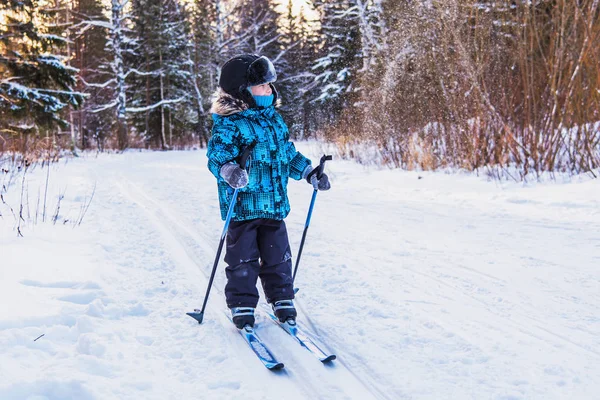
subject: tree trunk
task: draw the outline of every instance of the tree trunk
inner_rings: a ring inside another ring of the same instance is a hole
[[[126,91],[125,82],[124,63],[122,51],[122,30],[124,26],[122,19],[123,4],[118,0],[112,0],[112,29],[111,33],[113,42],[114,57],[113,70],[116,76],[117,84],[117,110],[116,114],[117,122],[117,135],[118,149],[123,150],[129,146],[128,139],[128,133],[126,117]]]

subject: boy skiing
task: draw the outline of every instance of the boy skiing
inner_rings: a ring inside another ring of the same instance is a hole
[[[291,253],[284,219],[290,211],[287,189],[288,177],[297,180],[304,179],[313,185],[315,190],[328,190],[330,185],[327,175],[323,174],[318,178],[308,159],[296,150],[289,138],[288,128],[280,115],[275,109],[277,92],[273,84],[276,80],[275,68],[268,58],[252,54],[235,56],[223,65],[215,100],[211,109],[214,123],[207,153],[209,169],[217,179],[221,216],[225,220],[234,190],[239,189],[232,219],[228,228],[225,260],[227,281],[225,292],[227,304],[231,311],[234,324],[240,329],[247,325],[254,326],[254,310],[260,298],[256,287],[257,279],[261,279],[267,302],[271,304],[276,317],[282,322],[295,319],[297,315],[293,302],[294,298]],[[247,166],[238,164],[239,157],[249,146],[253,149]]]

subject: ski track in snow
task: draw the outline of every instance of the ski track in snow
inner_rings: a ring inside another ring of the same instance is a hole
[[[279,352],[279,362],[289,359],[285,373],[290,375],[294,384],[298,386],[299,392],[306,392],[307,398],[330,398],[334,399],[349,398],[366,399],[370,398],[383,399],[389,398],[378,390],[370,378],[364,379],[371,374],[366,369],[359,372],[353,371],[341,361],[341,367],[335,363],[323,366],[332,372],[318,371],[319,366],[317,360],[291,340],[280,340],[278,348],[286,350]],[[186,255],[190,260],[177,260],[179,265],[194,264],[194,251],[184,244],[183,240],[178,238],[187,236],[194,239],[195,243],[215,254],[217,249],[208,246],[209,238],[201,234],[201,230],[191,228],[176,213],[152,198],[137,185],[123,177],[114,182],[124,194],[148,213],[156,227],[174,250],[173,254]],[[257,329],[257,333],[267,340],[266,344],[274,343],[276,336],[288,336],[285,332],[274,329],[274,325],[264,315]],[[249,365],[259,365],[254,355],[250,354],[250,350],[246,349],[238,356]],[[224,297],[222,286],[215,286],[211,293],[218,296]],[[231,322],[227,319],[219,318],[227,328],[231,328]],[[209,319],[212,313],[220,315],[214,306],[207,314]],[[203,276],[207,283],[211,271],[204,271]],[[176,231],[181,231],[185,235],[178,235]],[[337,381],[337,385],[332,385],[330,381]],[[222,308],[225,306],[223,302],[219,302]],[[328,345],[335,347],[335,342]],[[319,393],[314,388],[321,388]],[[337,376],[332,378],[334,371]],[[204,229],[209,229],[205,226],[200,227]],[[324,391],[330,393],[325,396]],[[271,333],[265,331],[276,331]]]
[[[63,206],[77,208],[96,182],[98,191],[82,227],[45,224],[27,226],[24,240],[2,235],[0,250],[9,269],[2,269],[0,301],[8,305],[0,313],[0,399],[56,400],[77,399],[272,399],[284,396],[290,399],[598,399],[600,368],[600,239],[600,218],[597,181],[525,188],[501,188],[480,179],[442,174],[371,170],[343,160],[326,165],[334,189],[319,194],[297,278],[299,319],[339,359],[324,366],[261,312],[257,332],[287,369],[276,373],[266,370],[250,351],[225,314],[223,262],[219,266],[202,326],[184,314],[201,306],[223,224],[220,219],[214,177],[207,171],[204,152],[130,153],[75,160],[51,171],[51,181],[69,182]],[[290,182],[292,212],[286,221],[294,254],[302,232],[311,192],[304,182]],[[299,149],[317,159],[318,148],[300,142]],[[27,191],[37,190],[33,180]]]

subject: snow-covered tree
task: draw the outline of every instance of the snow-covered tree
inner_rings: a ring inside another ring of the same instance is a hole
[[[219,66],[225,56],[221,53],[224,49],[222,45],[224,40],[225,20],[226,13],[223,9],[222,0],[196,0],[189,9],[189,14],[191,33],[190,31],[192,45],[188,59],[192,60],[191,68],[194,79],[195,107],[197,114],[196,128],[201,145],[207,145],[209,136],[209,119],[204,110],[210,109],[211,96],[217,88]]]
[[[215,10],[215,14],[216,20],[213,28],[214,38],[212,51],[215,71],[215,85],[217,84],[220,74],[220,69],[224,62],[234,56],[248,51],[248,45],[247,40],[253,31],[241,29],[242,24],[244,20],[244,14],[250,12],[251,10],[241,7],[239,2],[235,2],[220,0],[212,0]]]
[[[330,109],[332,118],[339,115],[342,110],[354,107],[360,99],[361,84],[360,80],[362,76],[369,76],[375,67],[379,56],[385,47],[385,36],[386,28],[382,13],[383,9],[380,0],[319,0],[315,2],[321,15],[321,35],[323,39],[322,55],[317,59],[313,67],[316,77],[315,82],[319,87],[319,93],[316,100],[324,104]]]
[[[77,70],[66,65],[66,57],[60,54],[58,49],[66,44],[66,40],[58,31],[52,20],[55,10],[42,8],[37,0],[10,0],[0,4],[0,11],[4,18],[0,23],[0,133],[13,135],[44,132],[47,134],[53,129],[58,127],[63,129],[68,126],[68,122],[64,117],[64,112],[70,107],[79,107],[83,101],[83,95],[74,90]]]
[[[105,64],[98,64],[98,71],[106,72],[103,82],[90,83],[86,86],[101,89],[106,89],[111,95],[102,98],[103,103],[98,103],[98,107],[89,112],[97,113],[112,112],[114,117],[114,128],[110,130],[116,132],[116,147],[122,150],[128,147],[130,142],[128,123],[128,106],[127,79],[130,75],[140,72],[129,66],[127,59],[135,52],[138,45],[136,40],[132,35],[129,28],[131,24],[130,0],[111,0],[108,8],[103,11],[110,16],[108,20],[99,15],[91,15],[77,26],[83,29],[94,27],[104,28],[108,39],[106,49],[108,56]]]
[[[73,25],[71,29],[71,37],[73,42],[74,54],[72,65],[79,69],[78,80],[78,88],[88,96],[84,105],[75,115],[75,122],[78,126],[79,138],[79,146],[83,149],[89,148],[94,143],[101,151],[104,147],[106,140],[110,137],[115,118],[113,110],[109,109],[97,112],[96,110],[109,103],[114,99],[114,87],[110,83],[114,75],[110,63],[110,54],[107,50],[108,40],[107,29],[109,22],[102,4],[97,0],[78,0],[74,6],[73,15]]]
[[[200,146],[207,146],[209,137],[208,132],[207,116],[205,111],[208,105],[205,102],[208,95],[202,86],[202,79],[204,74],[204,70],[198,67],[197,48],[195,33],[193,29],[194,14],[195,6],[184,8],[176,2],[175,4],[177,13],[185,16],[187,22],[185,32],[186,44],[184,52],[185,62],[185,69],[189,76],[189,83],[191,83],[191,88],[182,107],[187,107],[187,113]]]
[[[128,108],[139,131],[143,133],[144,141],[149,144],[153,143],[163,148],[173,147],[173,140],[179,141],[184,134],[192,132],[191,122],[194,108],[190,109],[188,100],[194,95],[191,82],[189,51],[191,45],[185,16],[175,0],[135,0],[133,3],[134,31],[139,43],[135,56],[129,62],[135,66],[136,73],[131,79],[129,87],[131,101]]]
[[[239,23],[238,30],[240,35],[243,39],[243,50],[248,53],[263,55],[269,57],[272,61],[276,62],[281,51],[278,47],[278,40],[280,36],[277,25],[279,14],[275,11],[275,7],[271,0],[243,0],[239,5],[236,11],[239,17]]]
[[[316,82],[319,87],[319,94],[316,100],[322,103],[326,103],[337,116],[342,109],[350,104],[348,98],[354,88],[352,84],[355,79],[355,74],[361,67],[361,61],[358,56],[360,49],[360,33],[356,19],[351,18],[352,0],[337,1],[327,0],[321,0],[315,3],[321,15],[321,35],[323,39],[322,56],[317,59],[313,67],[316,77]]]
[[[277,65],[279,79],[277,85],[283,101],[280,111],[286,120],[292,135],[297,138],[309,137],[315,126],[315,118],[310,118],[317,110],[317,106],[310,102],[314,93],[310,91],[311,83],[315,77],[311,70],[312,65],[320,40],[314,21],[308,21],[304,8],[297,13],[294,8],[294,0],[288,0],[285,10],[285,14],[280,17],[280,32],[279,47],[284,50],[279,58]]]
[[[111,0],[111,18],[108,26],[109,30],[109,39],[108,46],[110,50],[112,58],[111,66],[113,78],[111,79],[115,89],[115,98],[108,104],[96,110],[101,111],[108,108],[114,108],[116,113],[117,135],[118,148],[122,150],[128,147],[129,143],[129,137],[127,121],[127,102],[126,75],[133,70],[128,70],[125,64],[125,59],[127,51],[130,47],[131,43],[126,34],[127,20],[130,18],[125,9],[130,0]]]
[[[190,12],[192,22],[193,42],[193,57],[196,70],[199,80],[199,85],[204,94],[205,106],[210,106],[210,96],[217,89],[221,65],[231,57],[244,51],[244,42],[249,35],[239,30],[239,20],[236,13],[236,2],[224,0],[195,0]]]

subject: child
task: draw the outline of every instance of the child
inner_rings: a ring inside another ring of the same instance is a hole
[[[233,322],[241,330],[247,325],[254,326],[254,311],[259,299],[256,281],[260,277],[267,301],[272,305],[275,314],[280,321],[295,321],[297,313],[292,301],[294,297],[291,254],[284,218],[290,213],[290,207],[287,195],[288,177],[296,180],[307,179],[316,190],[328,190],[330,185],[327,175],[323,174],[319,180],[312,170],[311,161],[298,152],[289,140],[288,128],[275,108],[277,93],[272,83],[276,81],[276,73],[273,65],[267,57],[249,54],[234,57],[223,65],[216,97],[211,109],[214,123],[207,153],[209,170],[217,177],[221,216],[225,220],[234,189],[239,189],[233,216],[228,229],[225,255],[227,283],[225,289],[227,305],[231,309]],[[239,156],[254,143],[248,166],[238,165]]]

